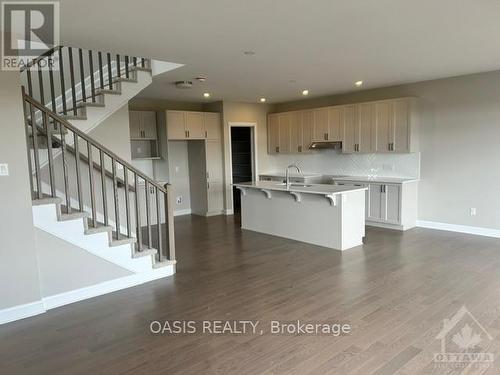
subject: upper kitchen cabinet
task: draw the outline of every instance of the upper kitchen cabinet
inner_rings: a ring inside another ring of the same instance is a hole
[[[374,119],[375,107],[373,103],[363,103],[360,104],[344,106],[342,113],[342,124],[344,136],[343,147],[343,153],[369,153],[374,152]]]
[[[347,105],[342,107],[341,112],[341,123],[343,135],[343,140],[342,151],[345,153],[352,153],[356,151],[358,142],[357,135],[360,133],[357,130],[357,113],[355,105]]]
[[[130,139],[153,140],[157,140],[157,129],[156,112],[152,111],[129,111],[129,112]]]
[[[309,152],[309,146],[311,142],[331,141],[342,141],[343,153],[406,153],[418,151],[418,140],[417,127],[418,113],[415,98],[400,98],[387,100],[312,109],[308,110],[273,114],[268,116],[268,153],[298,153]]]
[[[205,139],[204,123],[204,119],[203,112],[186,112],[186,130],[188,139]]]
[[[313,115],[313,111],[298,111],[290,113],[290,153],[310,153],[309,146],[312,141]]]
[[[404,98],[377,102],[376,103],[376,152],[383,152],[407,153],[418,151],[418,136],[417,132],[418,126],[418,121],[417,102],[415,98]]]
[[[279,114],[269,114],[268,117],[268,123],[267,121],[268,129],[268,154],[275,154],[280,152],[279,147]]]
[[[341,107],[335,106],[337,107],[328,107],[316,109],[313,110],[313,128],[312,141],[342,141],[341,122]]]
[[[357,145],[355,151],[363,153],[371,153],[375,151],[375,147],[374,143],[375,139],[375,103],[363,103],[358,105],[357,106],[358,114],[356,130],[356,139]]]
[[[205,135],[206,139],[213,140],[219,140],[222,138],[221,135],[222,130],[221,117],[219,113],[206,112],[203,113],[204,117]]]
[[[278,116],[279,120],[279,153],[290,153],[290,131],[292,119],[292,113],[285,113]]]
[[[169,110],[166,115],[167,127],[167,135],[169,140],[184,140],[217,139],[221,139],[221,128],[220,113],[185,111],[177,111]]]
[[[329,109],[327,108],[313,109],[313,136],[312,134],[313,141],[327,141],[329,137],[329,123],[328,125]]]
[[[186,125],[186,113],[183,111],[172,111],[168,110],[166,114],[167,130],[167,135],[169,140],[183,140],[187,138]]]

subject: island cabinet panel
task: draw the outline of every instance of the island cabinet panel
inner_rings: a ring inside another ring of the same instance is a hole
[[[324,108],[321,108],[313,110],[313,141],[325,141],[329,140],[329,125],[328,121],[329,109],[328,107]]]
[[[290,153],[290,132],[292,113],[279,114],[279,153]]]
[[[279,114],[270,114],[268,117],[268,153],[275,154],[280,152],[279,147],[279,141],[280,143],[279,136]]]

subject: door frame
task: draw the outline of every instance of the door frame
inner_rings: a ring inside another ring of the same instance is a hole
[[[232,183],[233,185],[232,166],[232,142],[231,129],[234,127],[250,127],[251,135],[251,143],[252,165],[252,181],[258,181],[258,166],[257,145],[258,145],[257,138],[257,123],[245,122],[228,122],[229,134],[229,188],[230,196],[231,208],[227,214],[232,214],[234,211],[233,203],[234,201]]]

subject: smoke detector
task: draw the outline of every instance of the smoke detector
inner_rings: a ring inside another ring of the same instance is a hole
[[[176,81],[175,84],[176,88],[183,89],[188,89],[192,88],[193,84],[192,81],[184,80],[186,81]]]

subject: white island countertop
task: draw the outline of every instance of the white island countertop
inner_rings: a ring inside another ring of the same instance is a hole
[[[365,187],[342,186],[330,184],[301,184],[291,183],[289,188],[287,191],[285,184],[274,181],[261,181],[257,182],[234,183],[234,186],[242,188],[248,188],[265,190],[303,193],[325,195],[333,195],[346,193],[368,189]]]

